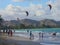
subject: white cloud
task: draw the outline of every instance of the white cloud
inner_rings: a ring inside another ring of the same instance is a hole
[[[39,16],[44,14],[45,12],[42,10],[43,8],[41,4],[33,4],[31,3],[29,7],[28,7],[31,13],[33,12],[34,15]]]
[[[51,11],[50,11],[48,6],[44,7],[40,4],[32,4],[31,2],[30,6],[26,7],[18,6],[14,6],[11,4],[8,5],[5,9],[1,10],[0,9],[0,14],[2,14],[2,16],[6,19],[16,19],[18,16],[20,19],[23,18],[36,19],[38,20],[43,19],[49,18],[48,19],[60,20],[60,0],[56,0],[54,3],[52,2],[49,3],[53,6],[52,7]],[[29,12],[29,16],[27,17],[25,12],[23,11],[28,11]],[[9,17],[11,18],[6,18]],[[48,3],[47,2],[47,4],[48,4]],[[35,15],[37,16],[34,16]]]
[[[18,17],[20,18],[21,17],[25,18],[22,16],[26,16],[26,13],[24,12],[22,7],[18,6],[14,6],[11,4],[9,4],[5,9],[1,10],[0,9],[0,13],[4,19],[8,20],[15,19]],[[8,19],[8,17],[9,17],[9,18]]]
[[[45,15],[45,12],[42,10],[37,10],[39,11],[35,11],[37,17],[38,16]]]
[[[42,1],[40,0],[11,0],[14,2],[22,2],[26,1],[30,2],[37,1]]]
[[[11,0],[14,2],[22,2],[26,0],[24,0]]]
[[[53,19],[58,20],[60,20],[60,0],[57,0],[53,3],[52,4],[53,9],[52,7],[52,13]]]
[[[41,8],[42,10],[42,5],[36,5],[32,4],[28,7],[16,6],[11,5],[13,4],[9,4],[4,10],[0,10],[0,12],[4,18],[5,17],[7,16],[8,17],[9,16],[11,20],[12,16],[14,19],[18,17],[21,18],[26,18],[26,14],[25,11],[28,11],[29,13],[29,14],[28,18],[32,18],[30,17],[35,15],[33,14],[36,14],[36,16],[43,15],[44,13],[43,9],[42,11]],[[6,17],[6,19],[7,19],[7,18]]]

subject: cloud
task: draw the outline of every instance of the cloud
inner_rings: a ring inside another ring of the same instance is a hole
[[[35,4],[31,3],[29,7],[28,7],[31,13],[32,13],[37,16],[43,15],[45,12],[42,10],[43,8],[41,4]]]
[[[36,1],[40,1],[42,0],[11,0],[14,2],[22,2],[26,1],[31,2],[29,1],[33,2]]]
[[[56,0],[53,4],[53,2],[49,2],[52,6],[52,10],[49,10],[49,7],[47,6],[44,7],[42,4],[36,4],[30,3],[30,5],[26,7],[19,6],[15,6],[11,4],[9,4],[6,8],[2,10],[1,8],[0,13],[1,15],[2,13],[2,17],[7,20],[16,19],[17,17],[21,19],[22,19],[26,18],[38,20],[43,19],[47,19],[45,18],[49,19],[60,20],[60,2],[59,4],[60,0]],[[25,11],[28,11],[29,12],[29,16],[27,17]],[[45,4],[48,5],[48,2]],[[34,16],[35,15],[37,16]]]
[[[23,10],[23,7],[18,6],[14,6],[11,4],[9,4],[5,9],[1,10],[0,9],[0,13],[4,19],[8,20],[15,19],[18,17],[20,18],[21,17],[25,18],[23,17],[27,15],[26,14]]]
[[[36,11],[36,15],[38,16],[41,15],[45,15],[45,13],[42,9],[42,11]]]
[[[13,20],[14,19],[18,18],[16,17],[21,18],[26,18],[26,14],[25,11],[28,11],[29,13],[28,19],[29,18],[30,18],[36,14],[36,16],[43,15],[44,13],[45,12],[41,10],[42,6],[43,5],[40,5],[30,4],[30,6],[26,7],[18,6],[14,6],[11,4],[9,4],[5,9],[1,10],[0,9],[0,14],[2,14],[2,16],[8,20],[9,20],[9,19],[5,17],[10,17],[11,20],[13,16]]]
[[[26,0],[24,0],[11,0],[14,2],[22,2]]]
[[[52,11],[51,9],[50,14],[47,14],[51,17],[48,18],[56,20],[60,20],[59,16],[60,18],[60,2],[59,4],[60,0],[56,0],[53,2],[51,1],[46,4],[51,4],[52,6]],[[48,17],[48,16],[47,15],[47,17]]]

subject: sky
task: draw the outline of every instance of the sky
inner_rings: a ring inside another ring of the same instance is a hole
[[[22,19],[29,19],[38,20],[47,19],[51,19],[55,20],[60,21],[60,0],[0,0],[0,15],[2,15],[3,19],[8,20],[16,20],[17,18]],[[26,11],[30,12],[29,13],[29,16],[26,16],[25,10]],[[52,7],[51,11],[50,8],[48,5],[49,3]]]

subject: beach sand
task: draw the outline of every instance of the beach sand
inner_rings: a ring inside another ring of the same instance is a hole
[[[40,45],[40,43],[31,41],[29,38],[22,37],[18,36],[14,36],[10,37],[12,36],[8,36],[5,34],[1,35],[0,36],[0,45]]]

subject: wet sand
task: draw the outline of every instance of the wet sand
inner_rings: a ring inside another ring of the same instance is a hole
[[[8,36],[4,34],[5,35],[0,35],[0,45],[40,45],[40,43],[31,41],[29,38],[22,37],[12,36],[13,37],[9,36]]]

